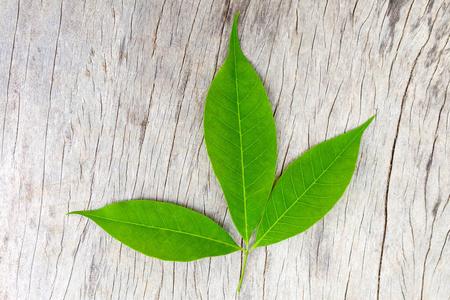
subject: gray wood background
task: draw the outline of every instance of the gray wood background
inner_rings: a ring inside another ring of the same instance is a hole
[[[160,0],[112,1],[0,0],[0,299],[410,299],[450,299],[450,123],[449,85],[450,81],[450,4],[448,0],[330,1],[172,1]],[[237,11],[241,11],[239,30],[243,51],[260,75],[271,101],[278,133],[278,174],[309,147],[355,127],[377,112],[377,117],[363,136],[357,170],[344,197],[326,217],[307,232],[276,245],[255,250],[249,257],[241,295],[236,293],[243,256],[238,254],[186,263],[164,262],[139,254],[117,242],[86,218],[65,215],[68,211],[99,208],[117,201],[142,198],[173,202],[202,212],[221,224],[239,241],[218,183],[212,171],[203,140],[203,108],[208,86],[226,57],[231,21]]]

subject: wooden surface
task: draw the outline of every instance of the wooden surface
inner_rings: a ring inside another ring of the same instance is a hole
[[[0,0],[0,56],[0,299],[435,299],[449,299],[450,293],[450,160],[449,87],[450,73],[450,1],[330,1],[127,1],[52,1]],[[164,262],[141,255],[112,239],[92,222],[78,216],[65,216],[68,211],[98,208],[117,201],[142,198],[173,202],[200,211],[220,223],[239,241],[221,191],[210,165],[203,139],[203,111],[206,94],[212,78],[225,59],[232,19],[240,9],[239,32],[243,51],[258,72],[266,88],[273,109],[278,135],[278,174],[309,147],[351,129],[376,113],[377,117],[364,134],[356,172],[345,195],[325,219],[300,236],[250,253],[241,294],[236,294],[242,257],[239,253],[187,263]]]

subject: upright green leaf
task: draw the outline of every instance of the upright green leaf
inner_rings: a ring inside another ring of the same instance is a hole
[[[257,231],[256,240],[253,248],[270,245],[281,241],[305,231],[326,215],[342,196],[350,181],[355,169],[362,134],[374,117],[373,115],[366,123],[351,131],[324,142],[310,149],[288,167],[277,182],[271,195]]]
[[[247,244],[261,217],[272,187],[275,173],[277,149],[275,125],[270,104],[263,86],[257,74],[245,57],[240,48],[237,32],[238,13],[234,20],[229,43],[229,53],[223,66],[217,73],[208,92],[205,105],[204,125],[205,141],[213,169],[224,193],[229,209],[231,217],[237,229]]]
[[[97,210],[72,212],[69,214],[78,214],[90,218],[110,235],[129,247],[146,255],[163,260],[188,262],[206,257],[225,255],[242,249],[236,244],[226,231],[213,221],[205,216],[189,209],[169,203],[146,200],[133,200],[111,204]]]

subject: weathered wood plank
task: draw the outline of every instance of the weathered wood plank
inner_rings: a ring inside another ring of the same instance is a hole
[[[236,292],[242,260],[240,253],[188,263],[164,262],[138,254],[109,237],[91,221],[74,216],[64,216],[67,211],[98,208],[115,201],[143,198],[177,203],[208,215],[239,240],[230,218],[220,187],[211,169],[203,140],[203,105],[210,82],[226,56],[232,16],[242,10],[239,29],[243,49],[265,85],[274,113],[278,136],[278,174],[310,146],[357,126],[374,113],[378,115],[363,137],[357,170],[346,194],[326,218],[300,236],[250,253],[240,299],[348,298],[353,299],[446,299],[450,293],[450,224],[450,150],[449,146],[450,18],[448,1],[323,2],[319,1],[83,1],[16,1],[0,1],[2,24],[0,28],[0,188],[1,194],[0,299],[104,299],[227,299],[239,297]]]

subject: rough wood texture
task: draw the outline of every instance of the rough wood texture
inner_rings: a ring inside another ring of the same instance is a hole
[[[0,214],[0,299],[9,299],[257,299],[448,299],[450,292],[450,204],[449,82],[450,78],[450,5],[448,1],[333,1],[126,1],[54,1],[0,0]],[[239,254],[187,263],[164,262],[144,256],[118,243],[85,218],[64,215],[67,211],[98,208],[115,201],[143,198],[174,202],[204,213],[221,224],[237,239],[220,187],[211,169],[203,140],[203,107],[209,83],[225,58],[232,19],[237,10],[242,11],[239,28],[243,51],[256,69],[266,87],[276,121],[279,145],[277,174],[309,147],[358,125],[376,112],[377,116],[363,137],[357,171],[345,195],[327,216],[306,233],[273,246],[258,249],[250,254],[241,295],[236,293],[243,256]]]

